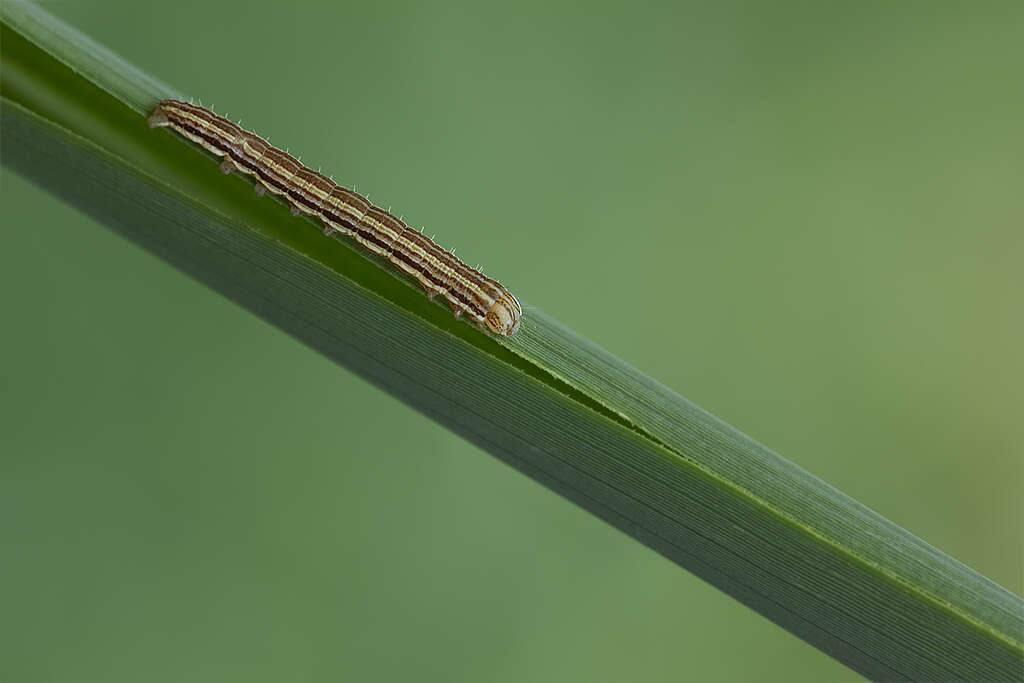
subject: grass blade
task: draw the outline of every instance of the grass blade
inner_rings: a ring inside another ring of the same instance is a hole
[[[216,182],[212,164],[167,134],[148,131],[143,118],[158,100],[178,94],[30,4],[4,4],[3,163],[234,300],[681,565],[861,673],[881,680],[1024,680],[1024,602],[1012,594],[822,482],[529,306],[521,331],[508,341],[488,337],[465,325],[376,262],[288,216],[283,206],[254,199],[243,181]]]

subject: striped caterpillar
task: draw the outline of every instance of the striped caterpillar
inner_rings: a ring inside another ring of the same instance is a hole
[[[390,213],[374,205],[363,196],[339,186],[328,178],[304,166],[295,158],[256,135],[203,107],[176,100],[165,100],[157,106],[148,121],[151,128],[166,127],[224,159],[219,168],[226,174],[236,171],[254,177],[256,193],[261,196],[267,191],[285,198],[290,205],[292,214],[316,216],[323,222],[324,234],[339,233],[350,237],[372,253],[385,257],[403,272],[416,278],[430,297],[441,295],[449,302],[457,318],[464,314],[479,327],[503,336],[510,336],[518,330],[522,311],[519,302],[505,287],[474,269]]]

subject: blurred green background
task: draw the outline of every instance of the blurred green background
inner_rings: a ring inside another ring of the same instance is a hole
[[[50,9],[153,74],[226,113],[404,215],[535,305],[876,510],[1017,593],[1024,591],[1024,359],[1022,353],[1024,118],[1024,3],[667,3],[661,6],[420,4],[142,3],[122,1],[47,4]],[[5,170],[0,238],[0,354],[0,500],[3,678],[10,681],[434,680],[497,681],[856,680],[856,675],[806,644]],[[224,182],[211,161],[210,183]]]

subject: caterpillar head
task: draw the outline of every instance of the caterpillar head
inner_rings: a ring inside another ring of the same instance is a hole
[[[510,293],[506,291],[497,298],[488,311],[485,317],[485,324],[489,330],[502,336],[510,336],[518,330],[522,313],[522,309],[516,298]]]

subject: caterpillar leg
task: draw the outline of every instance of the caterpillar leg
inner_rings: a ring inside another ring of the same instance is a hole
[[[439,293],[438,290],[431,286],[429,283],[418,277],[417,276],[417,281],[421,284],[429,300],[433,301],[434,297]]]
[[[149,128],[164,127],[169,125],[169,121],[167,115],[162,106],[157,106],[156,108],[148,119]]]
[[[225,157],[219,166],[219,170],[225,175],[229,175],[238,168],[235,165],[230,158]]]

